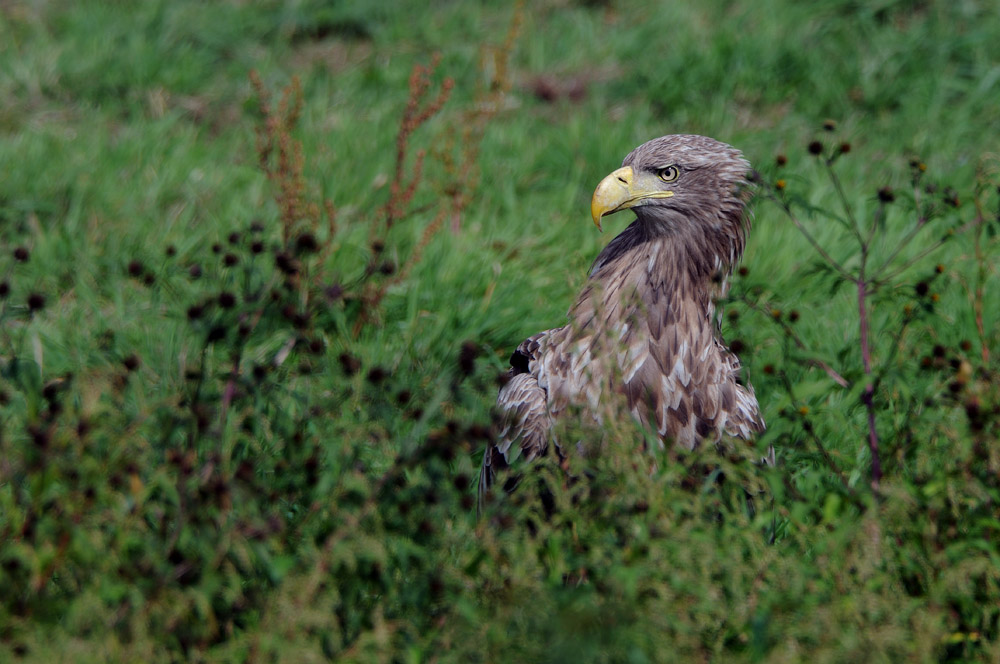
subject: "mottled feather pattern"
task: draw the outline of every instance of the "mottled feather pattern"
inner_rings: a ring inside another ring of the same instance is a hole
[[[740,363],[719,338],[715,301],[726,292],[728,275],[743,252],[749,223],[746,213],[748,164],[737,150],[716,140],[698,136],[666,136],[642,145],[627,156],[623,164],[637,170],[676,165],[682,170],[672,197],[634,208],[637,220],[611,241],[595,260],[586,285],[568,314],[569,324],[531,336],[514,351],[520,365],[512,368],[510,381],[501,389],[497,403],[503,418],[498,442],[485,453],[480,486],[481,494],[491,486],[496,471],[520,455],[530,460],[543,454],[553,439],[554,424],[571,405],[599,424],[606,401],[619,402],[641,423],[657,432],[661,441],[692,449],[701,441],[717,442],[725,436],[747,439],[765,428],[752,387],[740,383]]]

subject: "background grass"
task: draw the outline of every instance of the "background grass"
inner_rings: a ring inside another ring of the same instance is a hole
[[[709,659],[867,661],[997,659],[1000,584],[996,373],[999,301],[994,267],[1000,123],[1000,23],[990,2],[726,2],[697,3],[579,2],[440,4],[341,2],[17,2],[0,5],[0,273],[5,284],[0,339],[0,653],[29,661],[311,661],[315,660],[668,661]],[[874,258],[889,256],[922,212],[932,218],[902,258],[975,221],[872,296],[877,417],[887,475],[879,494],[872,493],[855,291],[829,274],[778,204],[762,195],[724,334],[736,340],[770,427],[756,447],[776,446],[780,465],[770,474],[704,451],[687,457],[664,451],[651,477],[625,422],[585,486],[564,486],[557,472],[538,468],[544,501],[527,488],[476,521],[471,480],[490,426],[498,372],[524,336],[560,324],[593,258],[623,218],[598,235],[586,216],[591,189],[634,145],[663,133],[707,134],[740,147],[762,175],[762,192],[790,202],[823,247],[848,268],[858,265],[857,245],[835,220],[843,203],[808,142],[851,146],[835,165],[850,207],[861,220],[873,218],[882,186],[897,192],[871,247]],[[292,138],[302,143],[304,199],[335,204],[337,232],[309,225],[322,215],[288,215],[258,160],[255,131],[266,123],[248,76],[253,69],[275,96],[298,75],[304,97]],[[420,184],[400,221],[384,229],[412,68],[436,60],[432,88],[454,80],[449,101],[410,138],[402,173]],[[844,390],[808,361],[821,358],[853,384]],[[748,512],[733,487],[754,487],[756,512]],[[292,275],[274,262],[291,254],[302,268]],[[911,159],[927,166],[913,194]],[[443,227],[423,246],[420,238],[437,218]],[[297,241],[307,232],[321,247],[314,253]]]

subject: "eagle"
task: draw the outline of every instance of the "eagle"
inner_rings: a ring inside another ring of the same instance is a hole
[[[665,135],[638,146],[598,185],[592,197],[591,216],[600,230],[602,217],[630,208],[636,219],[597,255],[586,283],[568,313],[568,324],[527,337],[512,353],[508,379],[498,393],[499,435],[485,449],[479,481],[480,506],[499,472],[519,457],[529,461],[543,455],[552,443],[561,461],[570,450],[556,438],[556,422],[571,417],[601,423],[605,413],[630,412],[640,425],[654,431],[661,442],[692,449],[702,441],[718,444],[724,437],[748,440],[766,429],[752,385],[742,380],[740,360],[722,341],[715,303],[728,292],[728,279],[742,255],[749,230],[750,166],[738,149],[714,139],[697,135]]]

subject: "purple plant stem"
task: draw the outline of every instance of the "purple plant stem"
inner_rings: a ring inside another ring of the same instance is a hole
[[[867,378],[863,399],[868,412],[869,444],[872,457],[872,485],[874,489],[878,489],[882,473],[879,454],[879,442],[876,429],[873,399],[874,387],[871,378],[872,367],[869,337],[869,325],[866,300],[867,290],[867,282],[862,278],[858,278],[857,282],[858,294],[858,304],[861,347],[864,371]]]

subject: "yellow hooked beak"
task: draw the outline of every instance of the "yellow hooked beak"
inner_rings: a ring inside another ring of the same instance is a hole
[[[631,166],[626,166],[616,170],[604,178],[598,185],[593,195],[591,209],[593,221],[601,231],[601,218],[606,215],[643,204],[652,199],[670,198],[674,195],[673,191],[665,190],[658,188],[662,183],[657,176],[644,172],[637,178]]]

